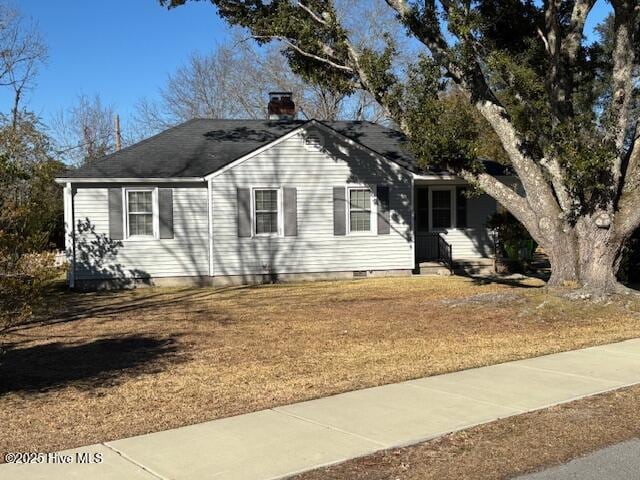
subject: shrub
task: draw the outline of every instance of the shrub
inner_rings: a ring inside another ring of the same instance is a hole
[[[17,326],[29,322],[33,317],[34,311],[42,303],[47,289],[53,280],[62,273],[62,267],[55,266],[55,254],[51,252],[18,254],[12,254],[7,248],[0,250],[0,335]]]
[[[487,222],[487,227],[497,233],[498,241],[498,255],[499,255],[518,265],[517,270],[524,270],[526,266],[531,260],[537,245],[523,225],[512,215],[508,212],[496,212],[491,216]]]

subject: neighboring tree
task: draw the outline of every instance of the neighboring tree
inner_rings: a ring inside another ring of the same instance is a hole
[[[33,86],[38,67],[44,63],[47,57],[47,48],[35,24],[23,17],[19,11],[5,2],[0,2],[0,87],[10,88],[13,98],[11,113],[11,121],[14,126],[17,124],[23,98],[26,91]]]
[[[55,266],[53,249],[62,247],[64,232],[61,190],[53,178],[64,170],[64,165],[52,158],[49,139],[43,132],[43,127],[35,116],[22,111],[15,122],[12,116],[0,115],[0,334],[31,319],[34,309],[40,304],[49,282],[60,274],[60,268]]]
[[[549,285],[579,284],[596,294],[627,291],[616,280],[623,245],[640,223],[640,148],[633,111],[638,99],[638,27],[640,12],[636,0],[610,0],[613,9],[609,35],[587,45],[583,29],[596,0],[521,0],[421,0],[385,0],[421,49],[405,76],[394,67],[398,49],[391,38],[383,33],[356,44],[332,0],[268,1],[211,0],[228,22],[248,29],[261,44],[276,40],[283,43],[292,71],[307,80],[347,94],[360,89],[368,91],[409,138],[416,153],[425,164],[438,161],[491,195],[515,216],[549,255],[552,271]],[[478,152],[479,127],[469,120],[468,112],[444,111],[439,97],[455,86],[491,126],[521,184],[525,195],[484,171]],[[159,0],[172,8],[187,0]],[[439,138],[435,146],[427,142]]]
[[[134,118],[140,138],[193,118],[232,118],[265,119],[267,114],[266,109],[269,91],[291,91],[303,118],[315,118],[323,120],[334,120],[340,118],[348,118],[376,121],[382,119],[382,111],[368,92],[360,90],[349,96],[330,87],[306,82],[291,71],[277,44],[270,44],[261,48],[237,34],[229,43],[218,46],[214,52],[205,55],[197,53],[192,54],[186,63],[169,76],[165,85],[159,89],[159,101],[153,101],[143,97],[138,103]]]
[[[54,158],[49,138],[44,132],[44,127],[33,114],[22,112],[15,127],[10,117],[0,114],[0,245],[10,248],[17,255],[27,252],[40,251],[63,246],[63,237],[61,189],[54,181],[55,176],[64,170],[65,166]]]
[[[63,170],[62,164],[52,159],[49,138],[43,133],[44,129],[37,118],[22,107],[26,91],[34,85],[37,69],[46,59],[47,49],[33,23],[24,19],[20,12],[4,3],[0,3],[0,88],[12,96],[10,112],[0,113],[0,336],[9,329],[30,320],[35,306],[39,304],[48,282],[60,273],[54,264],[54,255],[50,250],[62,243],[63,218],[60,188],[53,181],[54,176]]]
[[[70,164],[78,166],[102,157],[114,151],[116,134],[115,129],[115,111],[112,106],[103,104],[100,96],[96,94],[92,97],[81,95],[77,98],[77,102],[66,110],[59,111],[52,121],[52,128],[55,134],[58,153]]]

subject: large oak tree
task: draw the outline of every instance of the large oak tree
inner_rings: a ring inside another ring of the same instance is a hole
[[[616,278],[624,243],[640,223],[640,144],[636,130],[637,120],[638,29],[640,10],[637,0],[610,0],[612,16],[601,28],[601,39],[589,43],[585,38],[585,23],[597,0],[416,0],[385,0],[409,35],[423,50],[406,72],[400,72],[393,61],[399,52],[390,36],[372,33],[367,42],[355,41],[335,0],[211,0],[229,23],[246,28],[258,42],[282,41],[292,70],[310,81],[329,84],[346,92],[362,89],[369,91],[411,141],[414,150],[422,161],[442,163],[504,205],[525,227],[549,255],[552,268],[551,285],[576,283],[599,294],[624,290]],[[466,115],[443,111],[439,99],[444,89],[459,91],[494,130],[522,189],[515,189],[485,171],[473,142],[479,132]],[[184,4],[187,0],[161,0],[162,4],[173,7]]]

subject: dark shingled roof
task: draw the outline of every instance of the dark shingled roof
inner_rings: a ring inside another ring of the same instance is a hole
[[[237,120],[193,119],[79,168],[66,173],[64,178],[172,178],[203,177],[218,170],[237,159],[269,143],[308,122],[304,121]],[[374,123],[359,121],[330,121],[321,123],[330,128],[414,172],[421,172],[415,159],[408,151],[403,133]]]

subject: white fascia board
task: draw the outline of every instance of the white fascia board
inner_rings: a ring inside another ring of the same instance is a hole
[[[441,173],[425,174],[427,175],[412,173],[414,180],[441,180],[460,181],[464,181],[464,179],[458,176],[448,173]]]
[[[195,182],[204,183],[205,179],[202,177],[184,177],[172,178],[168,177],[162,178],[103,178],[70,178],[62,177],[55,179],[55,182],[61,184],[71,183],[75,184],[80,183],[186,183]]]

